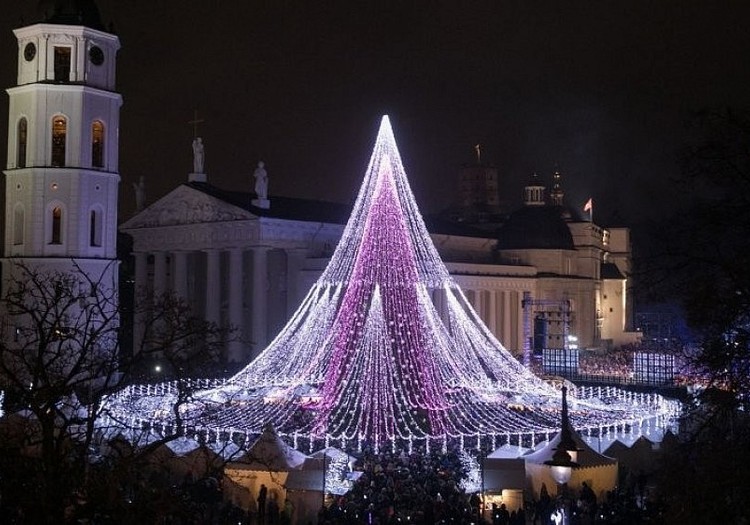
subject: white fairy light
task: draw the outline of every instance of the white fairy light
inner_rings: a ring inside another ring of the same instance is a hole
[[[518,444],[537,435],[555,433],[559,427],[558,391],[528,370],[509,353],[483,323],[449,273],[432,243],[408,183],[388,118],[384,116],[369,165],[350,218],[328,266],[281,332],[253,362],[229,379],[205,385],[180,412],[185,425],[203,433],[231,427],[244,434],[257,434],[271,421],[280,435],[299,440],[319,440],[372,445],[375,450],[400,444],[430,448],[430,438],[446,447],[449,439],[479,450],[483,438],[494,444],[498,436],[516,437]],[[630,402],[617,390],[581,390],[569,416],[577,428],[600,428],[672,412],[669,403],[659,396]],[[126,389],[109,398],[109,411],[148,420],[169,418],[178,395],[174,383]]]

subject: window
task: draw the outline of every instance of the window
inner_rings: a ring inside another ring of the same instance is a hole
[[[66,147],[67,125],[66,117],[61,116],[56,116],[53,118],[52,133],[52,148],[51,165],[54,167],[65,167]]]
[[[99,168],[104,167],[104,127],[102,121],[97,120],[92,123],[92,167]]]
[[[92,209],[90,213],[90,246],[95,247],[100,247],[102,244],[102,224],[101,218],[102,214],[100,210]]]
[[[71,47],[60,47],[56,46],[54,49],[54,80],[57,82],[70,82],[71,51]]]
[[[50,244],[61,244],[62,222],[62,208],[59,206],[57,206],[52,209],[52,218],[51,239]]]
[[[13,245],[22,245],[24,242],[24,209],[21,204],[17,204],[14,210],[13,223]]]
[[[26,168],[27,143],[28,130],[27,127],[27,122],[26,117],[19,119],[17,131],[17,153],[16,168]]]

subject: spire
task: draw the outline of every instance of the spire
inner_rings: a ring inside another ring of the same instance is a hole
[[[554,206],[563,206],[564,194],[563,190],[561,186],[561,176],[560,171],[556,169],[553,175],[553,182],[552,189],[550,193],[550,203]]]
[[[566,451],[570,454],[573,461],[576,461],[576,457],[578,448],[572,435],[573,429],[569,419],[567,399],[567,386],[562,386],[562,401],[560,442],[558,448]]]

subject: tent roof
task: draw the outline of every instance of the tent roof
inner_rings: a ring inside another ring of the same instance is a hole
[[[166,442],[166,446],[177,456],[183,456],[198,448],[200,445],[196,440],[183,437],[179,437],[179,438]]]
[[[273,471],[278,472],[299,469],[308,457],[282,441],[273,428],[269,424],[260,436],[238,460],[232,462],[233,467],[251,470]]]
[[[347,462],[356,461],[357,458],[348,454],[340,449],[333,447],[328,447],[317,451],[310,455],[314,458],[321,458],[325,457],[336,460],[346,458]]]
[[[487,456],[487,459],[504,458],[517,458],[522,456],[528,453],[530,449],[526,448],[527,447],[516,446],[508,444],[504,444],[495,450]]]
[[[289,490],[305,490],[324,491],[325,479],[324,461],[321,456],[320,458],[307,458],[300,469],[290,471],[284,486]]]
[[[577,462],[582,468],[616,464],[617,460],[606,456],[597,452],[584,441],[579,434],[571,429],[570,434],[578,449],[579,449]],[[525,460],[531,463],[541,464],[552,459],[555,449],[561,441],[561,433],[558,433],[546,446],[523,457]]]

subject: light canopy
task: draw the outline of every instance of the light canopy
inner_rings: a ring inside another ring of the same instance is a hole
[[[230,379],[197,393],[181,412],[186,424],[196,430],[256,434],[271,422],[280,434],[299,440],[339,441],[342,446],[365,441],[378,448],[395,442],[422,443],[472,440],[477,447],[483,439],[491,439],[493,445],[511,441],[553,434],[559,429],[556,388],[532,374],[506,351],[478,316],[448,272],[430,238],[407,180],[388,117],[382,119],[373,153],[351,215],[328,266],[282,331],[254,361]],[[635,425],[652,416],[666,416],[671,409],[658,395],[625,400],[622,393],[614,393],[606,400],[580,395],[570,413],[575,426],[598,429],[618,425]],[[176,399],[167,384],[144,396],[142,388],[132,387],[109,399],[114,410],[134,414],[148,424],[169,425],[169,407]],[[153,411],[166,416],[154,420]]]

